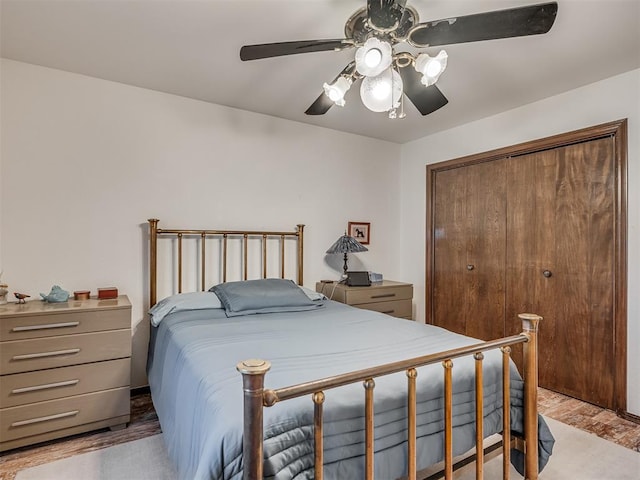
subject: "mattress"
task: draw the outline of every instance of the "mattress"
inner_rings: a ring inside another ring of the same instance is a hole
[[[234,366],[244,359],[259,358],[270,361],[272,366],[265,379],[265,387],[274,389],[373,366],[477,343],[475,339],[452,333],[441,328],[400,319],[326,300],[324,307],[310,311],[227,317],[222,308],[172,312],[152,331],[148,365],[148,376],[152,397],[161,425],[169,455],[182,479],[204,479],[237,480],[242,478],[242,435],[243,403],[242,378]],[[310,396],[286,401],[264,409],[264,477],[281,480],[313,478],[313,403]],[[325,391],[324,415],[325,479],[364,478],[364,389],[361,383]],[[406,374],[401,373],[375,379],[375,478],[394,479],[407,474]],[[417,460],[419,470],[440,461],[444,458],[443,368],[440,364],[418,368],[417,387]],[[474,359],[470,357],[453,361],[453,434],[454,456],[470,450],[475,443]],[[484,434],[489,436],[502,430],[502,362],[500,350],[486,352],[483,365],[484,399]],[[513,432],[523,432],[523,382],[513,364],[511,370],[511,419]],[[540,467],[544,466],[553,446],[553,438],[540,416]]]

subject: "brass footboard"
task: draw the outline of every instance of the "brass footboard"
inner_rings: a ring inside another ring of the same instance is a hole
[[[445,404],[444,478],[448,480],[453,479],[452,410],[452,369],[456,358],[473,355],[476,363],[476,479],[481,480],[483,476],[483,397],[482,372],[483,352],[500,348],[503,355],[503,438],[504,452],[503,479],[509,480],[509,447],[511,443],[510,420],[509,365],[510,345],[524,343],[524,386],[525,479],[538,480],[537,345],[537,328],[541,317],[533,314],[519,314],[523,324],[523,333],[514,336],[396,362],[274,390],[264,390],[264,378],[271,364],[264,360],[245,360],[236,366],[243,377],[244,401],[243,480],[261,480],[263,476],[263,407],[269,407],[279,402],[309,394],[314,404],[315,480],[323,479],[323,424],[322,417],[325,390],[362,381],[365,391],[365,471],[367,480],[373,480],[374,435],[374,420],[373,403],[376,377],[404,371],[407,376],[408,417],[407,421],[408,437],[408,480],[417,479],[416,449],[416,368],[441,362],[444,370]]]

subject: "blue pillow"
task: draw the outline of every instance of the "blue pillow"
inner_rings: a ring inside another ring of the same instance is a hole
[[[155,304],[149,311],[151,318],[151,322],[153,326],[157,326],[165,316],[176,311],[189,310],[214,309],[219,309],[223,308],[221,303],[218,297],[210,292],[191,292],[187,293],[177,294],[166,298]]]
[[[291,312],[310,310],[323,306],[323,302],[313,301],[294,282],[290,280],[272,278],[266,279],[231,282],[219,284],[209,290],[216,294],[224,307],[227,317],[264,313]]]

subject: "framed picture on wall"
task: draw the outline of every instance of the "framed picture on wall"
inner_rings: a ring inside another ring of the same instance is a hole
[[[348,231],[349,235],[353,237],[360,243],[367,246],[370,242],[370,223],[366,222],[348,222]]]

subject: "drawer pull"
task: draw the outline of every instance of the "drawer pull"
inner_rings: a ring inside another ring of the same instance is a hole
[[[30,354],[17,355],[11,358],[13,360],[24,360],[31,359],[48,357],[79,353],[81,349],[77,348],[73,348],[75,349],[70,349],[57,351],[36,353]]]
[[[392,314],[396,311],[394,310],[389,310],[387,311],[383,311],[380,313],[388,314]]]
[[[395,297],[397,295],[394,293],[390,293],[386,294],[372,295],[370,298],[374,299],[383,298]]]
[[[62,418],[74,416],[78,414],[79,410],[72,411],[41,417],[20,421],[15,422],[11,424],[11,427],[16,427],[28,425]]]
[[[18,332],[40,330],[49,329],[70,327],[74,327],[78,326],[80,322],[76,321],[74,322],[69,322],[57,323],[38,325],[34,325],[20,326],[12,328],[12,332]]]
[[[36,391],[43,390],[60,387],[67,386],[75,385],[79,383],[79,379],[75,379],[73,380],[63,381],[54,383],[38,385],[26,387],[21,388],[13,389],[11,393],[14,394],[26,393]]]

